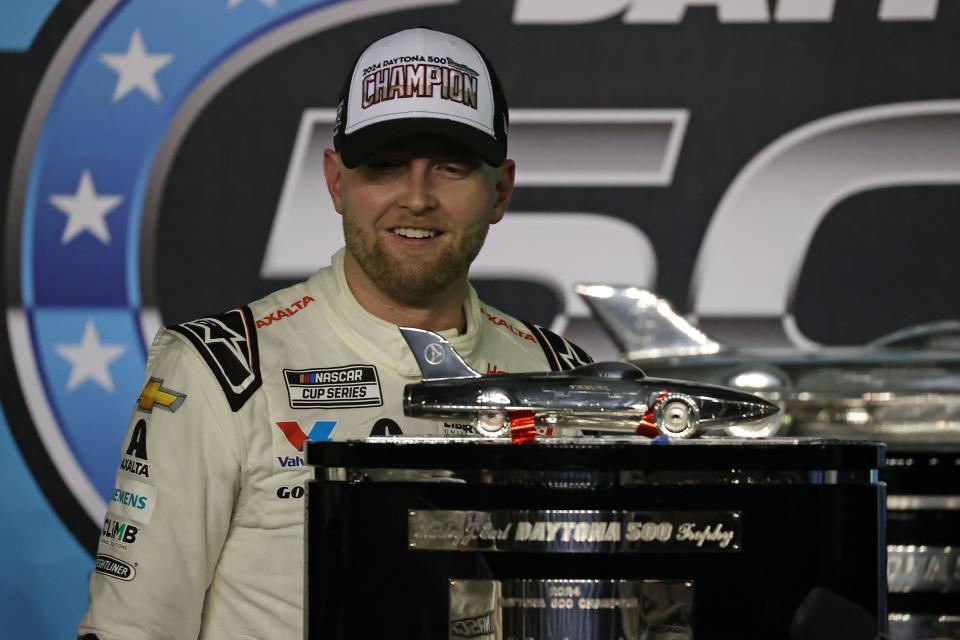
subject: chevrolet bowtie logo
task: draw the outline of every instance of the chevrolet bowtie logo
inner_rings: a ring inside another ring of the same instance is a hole
[[[138,402],[137,409],[147,413],[152,413],[154,407],[158,406],[168,410],[168,411],[175,412],[185,400],[186,395],[167,388],[162,387],[163,380],[151,377],[139,397]]]

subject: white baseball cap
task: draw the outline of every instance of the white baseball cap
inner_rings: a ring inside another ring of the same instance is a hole
[[[378,40],[362,51],[345,83],[337,112],[334,145],[346,166],[352,168],[361,164],[369,154],[389,142],[408,135],[433,134],[450,138],[464,145],[492,166],[499,166],[506,157],[507,147],[508,113],[505,96],[491,65],[476,47],[462,38],[426,28],[415,28],[401,31]]]

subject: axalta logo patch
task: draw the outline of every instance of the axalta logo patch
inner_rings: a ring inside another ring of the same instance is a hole
[[[124,456],[121,461],[120,465],[120,469],[130,474],[149,478],[149,464],[141,462],[130,457]]]
[[[274,323],[286,318],[293,316],[313,302],[315,300],[310,296],[305,296],[301,299],[296,301],[290,306],[275,311],[262,318],[256,320],[256,327],[259,328],[267,327]]]
[[[339,408],[380,406],[383,404],[379,380],[376,368],[371,365],[350,365],[330,368],[294,370],[284,369],[284,375],[289,397],[290,407],[295,409],[340,407]]]
[[[485,316],[488,321],[497,326],[501,326],[507,328],[512,333],[525,340],[536,343],[536,340],[532,334],[517,328],[511,323],[503,319],[489,313],[484,309],[481,308],[481,313]]]
[[[139,419],[135,425],[131,433],[130,440],[120,465],[121,470],[125,471],[131,474],[140,476],[149,477],[149,468],[147,450],[147,422],[143,419]]]
[[[131,581],[135,578],[136,571],[133,566],[123,561],[108,555],[102,554],[97,555],[95,564],[97,573],[125,581]]]

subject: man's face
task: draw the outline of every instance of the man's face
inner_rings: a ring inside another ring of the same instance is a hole
[[[508,160],[499,168],[491,167],[459,145],[440,137],[416,136],[388,144],[372,154],[356,169],[345,168],[333,152],[328,152],[325,161],[328,185],[336,207],[342,215],[348,262],[353,259],[367,281],[395,301],[411,306],[429,306],[430,302],[465,283],[469,267],[483,245],[489,226],[502,218],[512,190],[514,164]]]

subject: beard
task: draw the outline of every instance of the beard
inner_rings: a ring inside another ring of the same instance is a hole
[[[342,218],[345,241],[347,249],[370,280],[374,282],[382,292],[398,302],[411,307],[424,307],[444,293],[453,285],[467,276],[470,266],[484,243],[490,224],[479,224],[467,229],[457,238],[443,242],[433,255],[413,258],[393,255],[385,248],[381,236],[366,233],[349,214],[344,214]]]

